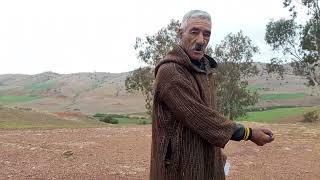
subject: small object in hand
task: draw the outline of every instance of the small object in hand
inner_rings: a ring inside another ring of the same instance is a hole
[[[228,162],[227,161],[224,167],[224,171],[226,176],[228,176],[229,175],[230,163]]]

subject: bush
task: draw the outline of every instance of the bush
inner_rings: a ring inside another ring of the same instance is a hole
[[[139,120],[138,124],[140,125],[144,125],[148,123],[144,120],[143,121]]]
[[[115,114],[107,114],[107,116],[109,116],[113,118],[127,118],[129,117],[125,115]]]
[[[139,120],[138,125],[142,125],[151,124],[151,122],[147,120]]]
[[[113,118],[129,118],[125,115],[115,114],[107,114],[101,113],[97,113],[92,116],[94,117],[100,118],[104,117],[109,116]]]
[[[92,116],[94,117],[103,117],[107,114],[99,113],[97,113]]]
[[[113,124],[117,124],[120,122],[118,120],[113,118],[113,117],[109,115],[105,115],[105,116],[100,118],[100,121],[107,123]]]
[[[112,119],[110,122],[110,124],[119,124],[119,121],[116,119]]]
[[[112,117],[108,116],[104,116],[106,117],[101,117],[99,120],[106,123],[110,123],[110,122],[112,119]]]
[[[320,121],[319,115],[317,111],[315,109],[314,111],[308,112],[304,114],[304,120],[302,121],[307,122],[315,122]]]

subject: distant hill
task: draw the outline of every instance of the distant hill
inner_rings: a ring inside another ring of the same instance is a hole
[[[130,72],[122,73],[106,73],[102,72],[88,73],[60,74],[52,72],[44,72],[44,73],[33,75],[24,75],[10,74],[0,75],[0,104],[15,106],[29,107],[42,110],[57,111],[80,111],[89,114],[93,114],[97,112],[125,113],[144,112],[144,98],[139,94],[130,94],[126,93],[124,83],[126,78]]]
[[[106,113],[137,113],[145,112],[144,99],[140,93],[132,94],[128,94],[125,90],[124,82],[130,72],[120,73],[107,73],[103,72],[85,73],[61,74],[50,72],[46,72],[34,75],[12,74],[8,74],[0,75],[0,105],[26,107],[53,112],[70,111],[80,111],[85,114]],[[249,91],[256,91],[261,95],[261,99],[256,106],[260,107],[275,106],[312,106],[320,104],[320,98],[313,89],[304,85],[307,81],[305,78],[296,76],[292,73],[292,68],[288,65],[284,65],[285,71],[283,79],[275,74],[268,74],[266,70],[266,63],[255,63],[259,71],[259,75],[249,79]]]
[[[80,127],[98,127],[103,126],[106,124],[101,122],[80,113],[70,113],[66,114],[45,112],[41,112],[27,108],[12,108],[4,107],[0,106],[0,129],[22,128],[57,128]]]

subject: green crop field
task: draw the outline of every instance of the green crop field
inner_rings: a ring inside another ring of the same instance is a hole
[[[260,96],[261,100],[265,100],[263,101],[270,100],[282,100],[291,99],[302,98],[306,96],[306,94],[302,93],[293,93],[289,94],[272,94],[262,95]]]
[[[37,96],[0,96],[0,105],[5,105],[21,102],[31,101],[37,99],[41,98]]]
[[[52,80],[48,80],[48,81],[41,83],[36,83],[29,85],[24,88],[28,89],[33,90],[38,90],[49,89],[55,85],[56,81]]]
[[[293,108],[280,108],[269,110],[264,111],[260,111],[248,112],[247,117],[243,117],[236,119],[239,121],[245,121],[264,122],[269,122],[271,123],[283,118],[286,118],[292,116],[297,116],[302,115],[307,112],[312,110],[315,108],[309,107],[295,107]]]
[[[145,123],[146,124],[151,124],[151,120],[149,119],[143,119],[127,118],[114,118],[117,119],[119,122],[119,124],[126,124],[130,125],[133,124],[131,125],[142,124],[144,121]]]
[[[257,91],[261,90],[261,88],[257,86],[251,85],[250,84],[247,88],[250,92],[254,93],[255,92],[259,92]]]

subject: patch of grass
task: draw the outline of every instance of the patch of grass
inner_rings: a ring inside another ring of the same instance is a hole
[[[148,112],[136,112],[138,113],[132,113],[127,115],[130,116],[140,116],[141,118],[141,116],[145,117],[150,116],[146,113]]]
[[[15,104],[13,103],[23,102],[30,101],[41,98],[37,96],[0,96],[0,104],[4,105]]]
[[[151,124],[151,120],[147,119],[130,118],[129,118],[116,118],[119,122],[119,124],[126,124],[131,125],[135,125],[139,124],[137,125],[147,124]]]
[[[260,96],[261,100],[267,101],[268,100],[280,100],[293,99],[302,98],[306,96],[306,94],[302,93],[289,93],[291,94],[287,93],[289,94],[272,94],[262,95]]]
[[[253,107],[248,109],[249,112],[258,111],[263,111],[276,109],[285,108],[290,108],[301,107],[299,106],[271,106],[269,107]]]
[[[93,117],[100,118],[100,117],[104,117],[106,114],[101,113],[97,113],[93,115]]]
[[[73,120],[62,119],[54,115],[46,113],[33,111],[29,111],[12,108],[2,107],[0,109],[0,129],[27,129],[31,128],[42,129],[67,128],[80,128],[99,127],[108,126],[108,124],[100,122],[94,119],[80,119],[75,121]]]
[[[247,117],[243,117],[236,119],[239,121],[248,121],[261,122],[265,122],[269,123],[274,122],[280,119],[285,118],[292,116],[297,116],[302,115],[306,112],[312,111],[314,109],[311,107],[297,107],[293,108],[281,108],[263,111],[259,111],[249,112],[247,113]]]
[[[38,90],[49,89],[53,87],[55,85],[56,81],[52,80],[48,80],[48,81],[40,83],[36,83],[29,85],[24,88],[28,89],[33,90]]]
[[[77,122],[71,122],[55,120],[56,121],[49,121],[43,122],[45,121],[29,120],[16,120],[12,119],[10,120],[0,120],[0,129],[46,129],[65,128],[83,128],[98,127],[105,126],[105,124],[101,123]]]
[[[255,93],[253,92],[257,92],[263,88],[257,87],[259,86],[250,85],[248,86],[247,87],[247,88],[250,92]]]
[[[118,124],[119,122],[115,117],[114,119],[111,115],[107,115],[103,117],[100,117],[99,121],[100,120],[102,122],[113,124]]]
[[[151,124],[151,119],[139,117],[129,117],[129,115],[115,114],[111,114],[97,113],[92,116],[96,118],[100,121],[113,124],[128,125],[138,125]],[[114,122],[116,123],[111,123]]]
[[[127,115],[115,114],[109,114],[101,113],[97,113],[92,116],[95,117],[99,118],[109,116],[107,117],[116,118],[128,118],[128,116]]]
[[[151,123],[151,121],[145,120],[141,120],[137,123],[140,125],[152,124]]]

